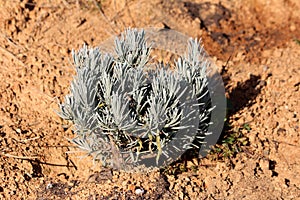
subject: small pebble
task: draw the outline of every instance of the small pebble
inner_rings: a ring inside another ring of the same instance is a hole
[[[266,65],[263,66],[263,71],[268,71],[269,69],[270,68]]]
[[[142,188],[138,188],[135,190],[135,194],[139,195],[143,195],[144,193],[144,189]]]
[[[50,189],[54,187],[53,186],[50,182],[48,185],[47,183],[46,189]]]

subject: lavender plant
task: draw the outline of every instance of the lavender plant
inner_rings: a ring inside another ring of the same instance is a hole
[[[78,52],[72,51],[73,60],[77,74],[71,84],[70,93],[65,98],[64,103],[60,104],[59,116],[63,119],[73,121],[76,138],[70,139],[73,143],[88,154],[93,156],[94,160],[100,160],[102,164],[120,168],[129,165],[140,165],[144,159],[154,158],[157,165],[167,160],[177,151],[184,151],[189,148],[200,146],[203,139],[207,134],[207,128],[209,124],[209,115],[212,108],[207,87],[208,81],[206,75],[206,71],[208,64],[203,56],[203,50],[199,41],[191,39],[188,42],[187,54],[174,61],[174,69],[170,70],[167,64],[160,63],[154,64],[151,54],[151,45],[147,42],[144,30],[128,29],[120,36],[115,39],[115,54],[101,52],[99,48],[89,48],[85,45]]]

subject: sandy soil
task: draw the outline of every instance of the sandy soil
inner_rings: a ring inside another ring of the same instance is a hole
[[[0,0],[0,140],[0,199],[300,199],[300,156],[299,133],[300,97],[299,93],[300,81],[300,0],[277,0],[263,1],[253,0],[221,1],[213,0],[209,1],[197,0],[176,1],[158,0],[149,1],[143,0],[98,1],[88,0]],[[75,148],[65,139],[73,137],[70,125],[60,119],[54,112],[58,103],[68,92],[68,88],[74,72],[70,62],[70,53],[72,49],[78,49],[85,43],[92,46],[96,46],[109,37],[121,32],[127,27],[168,27],[194,37],[202,37],[206,49],[216,62],[222,74],[226,88],[226,94],[229,100],[228,119],[222,138],[212,154],[203,159],[185,158],[166,169],[144,172],[119,172],[94,166],[90,158],[78,159],[75,154],[65,154]],[[144,189],[144,194],[135,194],[140,189]]]

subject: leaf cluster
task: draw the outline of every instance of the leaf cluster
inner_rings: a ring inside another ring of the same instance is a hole
[[[74,125],[74,131],[76,135],[71,141],[83,150],[94,156],[94,160],[100,160],[103,165],[108,165],[119,167],[137,162],[145,156],[155,154],[157,163],[162,155],[169,157],[166,148],[180,130],[180,134],[188,131],[191,125],[187,125],[182,122],[195,114],[199,122],[196,137],[191,140],[201,141],[205,136],[209,120],[209,93],[207,87],[206,71],[208,64],[202,56],[202,48],[197,40],[189,39],[187,54],[175,61],[175,69],[171,71],[166,64],[151,64],[151,45],[147,43],[144,30],[128,29],[120,37],[115,38],[115,55],[101,52],[99,48],[89,48],[85,45],[78,52],[72,51],[73,62],[76,69],[76,75],[70,86],[70,92],[65,98],[64,102],[60,104],[59,116],[64,119],[72,121]],[[185,111],[188,104],[194,106],[195,110],[187,114]],[[189,149],[193,144],[184,147]]]

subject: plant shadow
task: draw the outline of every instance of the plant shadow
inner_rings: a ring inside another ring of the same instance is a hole
[[[252,106],[255,102],[256,97],[260,94],[262,90],[266,83],[264,80],[262,80],[260,75],[250,75],[249,79],[248,79],[243,82],[238,82],[236,87],[231,90],[228,94],[227,103],[227,110],[226,117],[227,121],[225,121],[223,129],[221,134],[216,145],[211,148],[209,155],[216,154],[216,156],[210,157],[218,160],[222,160],[227,157],[235,156],[238,152],[243,151],[241,147],[249,145],[249,139],[243,135],[241,130],[245,129],[250,132],[251,129],[248,124],[243,124],[239,127],[233,128],[228,121],[228,119],[234,117],[236,113],[248,107]],[[179,160],[175,161],[170,165],[172,172],[170,173],[170,168],[163,168],[160,172],[167,173],[172,174],[176,176],[188,170],[187,167],[187,162],[194,162],[197,158],[199,162],[199,149],[190,149],[183,154]],[[227,66],[223,66],[222,69],[221,76],[222,76],[225,88],[229,89],[228,88],[231,81],[231,74],[228,73]]]

